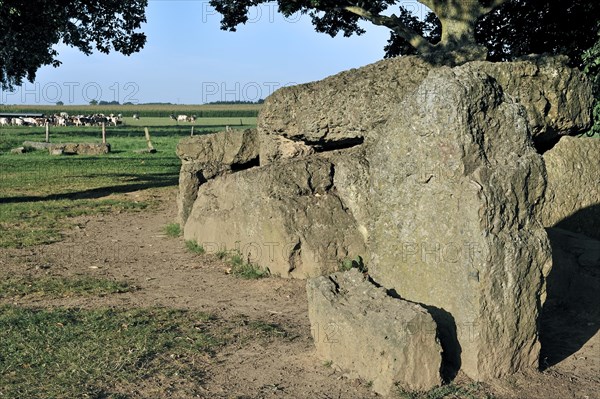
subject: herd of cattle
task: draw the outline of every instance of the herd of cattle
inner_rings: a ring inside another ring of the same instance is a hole
[[[122,114],[117,115],[111,114],[107,116],[103,114],[81,115],[71,116],[64,112],[60,112],[62,113],[49,116],[35,117],[16,117],[12,118],[4,117],[0,118],[0,126],[6,126],[10,125],[15,126],[44,126],[47,124],[51,126],[100,126],[103,124],[116,126],[122,124]]]
[[[51,126],[100,126],[103,124],[117,126],[123,124],[123,118],[122,114],[115,115],[113,114],[107,115],[101,114],[69,116],[66,112],[60,112],[62,113],[49,116],[35,117],[0,117],[0,126],[46,126],[47,124]],[[178,122],[190,122],[195,123],[197,116],[179,115],[170,114],[170,118]],[[133,114],[133,119],[139,120],[140,118],[137,114]]]

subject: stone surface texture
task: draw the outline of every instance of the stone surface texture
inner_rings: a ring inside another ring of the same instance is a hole
[[[178,223],[184,227],[197,195],[199,187],[208,180],[225,173],[229,173],[236,168],[244,168],[249,164],[258,163],[259,149],[257,130],[249,129],[242,132],[234,131],[227,131],[214,134],[194,136],[181,140],[177,147],[177,154],[182,162],[179,179],[179,190],[177,199],[178,207]]]
[[[310,278],[338,271],[341,260],[363,257],[371,279],[386,289],[377,289],[356,280],[346,280],[357,273],[310,280],[308,287],[312,325],[329,321],[350,326],[344,338],[350,350],[316,345],[321,355],[373,382],[375,390],[386,394],[395,378],[411,389],[438,384],[440,373],[451,378],[460,370],[476,381],[486,381],[538,365],[540,349],[538,337],[539,314],[546,297],[545,279],[552,267],[551,246],[544,226],[556,224],[594,237],[591,212],[598,212],[598,143],[560,136],[583,131],[591,125],[591,85],[581,73],[567,67],[564,58],[532,58],[510,63],[471,62],[457,67],[437,67],[417,57],[399,57],[338,74],[321,81],[280,89],[266,100],[255,132],[230,132],[184,141],[177,149],[182,162],[179,204],[185,239],[198,241],[209,251],[236,250],[245,258],[283,277]],[[396,307],[401,321],[424,314],[432,319],[442,352],[441,365],[429,340],[421,357],[401,327],[392,327]],[[393,348],[407,349],[394,358]],[[557,144],[543,156],[538,152]],[[419,367],[409,362],[422,359]],[[410,304],[412,312],[401,310]]]
[[[366,254],[364,238],[350,210],[346,207],[334,188],[334,164],[329,160],[316,155],[284,164],[274,163],[267,166],[220,176],[201,186],[192,210],[184,229],[185,240],[196,240],[209,251],[236,250],[246,259],[270,270],[274,274],[284,277],[305,278],[324,274],[335,271],[342,260]]]
[[[389,395],[396,383],[408,390],[426,391],[441,383],[440,371],[442,349],[436,337],[436,325],[431,316],[423,307],[417,304],[390,297],[383,288],[378,288],[366,279],[364,275],[355,268],[347,272],[339,272],[327,277],[318,277],[307,281],[307,292],[309,300],[309,317],[318,356],[325,361],[331,361],[333,365],[357,375],[365,381],[370,381],[375,392],[384,395]]]
[[[543,157],[546,165],[548,180],[548,187],[545,195],[546,199],[541,217],[545,227],[555,226],[586,235],[600,240],[600,138],[590,138],[563,137],[552,149],[544,153]]]
[[[441,337],[448,347],[450,358],[470,377],[476,380],[486,380],[537,365],[539,352],[536,323],[544,294],[544,278],[551,266],[550,248],[546,233],[538,219],[546,185],[544,163],[533,147],[523,106],[505,94],[494,78],[482,72],[477,65],[468,64],[457,68],[441,68],[431,71],[420,87],[398,107],[398,114],[384,127],[385,131],[368,151],[371,176],[370,271],[375,281],[389,289],[393,289],[403,298],[437,308],[441,325],[446,335]]]

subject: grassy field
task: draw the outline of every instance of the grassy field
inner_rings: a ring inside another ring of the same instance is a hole
[[[263,105],[255,104],[242,104],[240,105],[115,105],[98,105],[94,106],[84,105],[74,105],[58,106],[50,105],[46,106],[34,105],[0,105],[0,113],[36,113],[53,114],[65,111],[71,115],[101,113],[108,114],[121,114],[126,117],[131,117],[134,113],[142,117],[167,117],[171,114],[180,114],[195,115],[200,118],[213,117],[248,117],[255,118]]]
[[[147,201],[133,201],[122,194],[148,188],[172,187],[177,185],[180,162],[175,153],[175,149],[179,140],[190,135],[192,123],[178,123],[167,118],[126,119],[124,126],[107,128],[107,137],[113,151],[107,156],[70,156],[52,157],[45,150],[22,154],[10,154],[11,149],[22,145],[23,141],[45,141],[45,128],[25,127],[0,127],[0,247],[23,247],[54,242],[61,239],[61,231],[69,227],[69,218],[85,214],[141,210],[154,205]],[[102,142],[99,127],[56,127],[51,129],[50,141],[54,143],[75,142]],[[255,118],[201,118],[194,125],[195,134],[205,134],[224,130],[227,125],[238,130],[255,126]],[[154,147],[159,151],[155,154],[137,154],[133,151],[147,148],[143,132],[146,125],[150,130]]]
[[[245,340],[284,334],[278,327],[262,321],[219,320],[207,313],[163,308],[136,308],[130,309],[98,308],[30,307],[13,305],[14,298],[38,301],[69,297],[96,297],[136,291],[129,283],[102,279],[98,277],[10,276],[0,269],[0,398],[99,398],[125,399],[142,386],[161,386],[161,381],[180,382],[192,398],[197,394],[195,387],[202,381],[204,366],[213,353],[223,346]],[[125,195],[130,192],[146,189],[158,189],[177,186],[180,162],[174,151],[180,138],[189,136],[192,124],[176,123],[167,118],[150,117],[135,121],[126,118],[126,125],[107,129],[113,152],[104,156],[50,156],[47,151],[36,151],[23,154],[11,154],[10,149],[20,146],[25,141],[44,141],[44,128],[20,127],[0,127],[0,252],[5,248],[20,248],[58,241],[74,216],[146,209],[155,205],[150,201],[135,201]],[[222,130],[227,126],[241,129],[255,126],[254,118],[237,118],[199,118],[194,126],[195,134],[206,134]],[[80,128],[69,127],[51,129],[51,142],[100,142],[100,130],[96,127]],[[149,127],[157,154],[136,154],[134,150],[146,148],[143,127]]]

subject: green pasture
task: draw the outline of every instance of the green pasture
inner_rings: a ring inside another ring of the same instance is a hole
[[[193,125],[196,128],[207,130],[208,129],[214,129],[223,130],[228,126],[232,128],[236,128],[254,126],[256,123],[256,117],[216,117],[200,118],[195,121],[197,122],[181,122],[175,121],[168,117],[143,117],[143,116],[136,120],[131,117],[124,117],[123,120],[124,124],[128,126],[139,126],[143,127],[147,126],[152,127],[175,126],[188,127],[188,133]]]
[[[89,214],[142,210],[156,205],[147,200],[132,200],[126,193],[147,189],[158,189],[177,186],[180,161],[174,152],[179,139],[190,136],[192,123],[176,123],[168,118],[142,118],[135,121],[127,119],[124,125],[107,128],[107,140],[111,145],[111,153],[103,156],[50,156],[47,151],[35,151],[23,154],[10,154],[11,149],[22,145],[24,141],[45,141],[45,129],[40,127],[0,127],[0,247],[24,247],[54,242],[61,239],[63,231],[69,228],[71,217]],[[50,142],[57,143],[76,142],[101,143],[101,129],[97,127],[70,127],[50,127]],[[194,125],[194,135],[208,134],[224,130],[228,126],[237,129],[255,127],[255,118],[241,118],[208,118],[198,119]],[[139,154],[134,151],[146,148],[144,126],[149,128],[153,145],[159,151],[154,154]]]
[[[262,105],[258,104],[241,104],[229,105],[225,104],[215,105],[199,105],[146,104],[142,105],[68,105],[64,106],[46,105],[0,105],[0,113],[41,113],[49,115],[62,112],[66,112],[70,115],[83,115],[99,113],[116,115],[121,114],[125,117],[131,117],[136,114],[142,117],[168,117],[172,114],[176,115],[180,114],[195,115],[200,118],[225,117],[246,117],[253,118],[257,117]]]

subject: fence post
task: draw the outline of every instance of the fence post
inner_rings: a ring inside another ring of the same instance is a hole
[[[105,122],[102,122],[102,143],[105,144],[106,144],[106,129]]]
[[[194,136],[194,126],[192,126],[191,129],[191,136]]]
[[[150,135],[149,130],[146,126],[145,129],[145,135],[147,143],[148,149],[150,152],[154,152],[156,151],[152,144]]]
[[[50,122],[46,121],[45,128],[45,142],[48,143],[49,143],[49,123]]]

